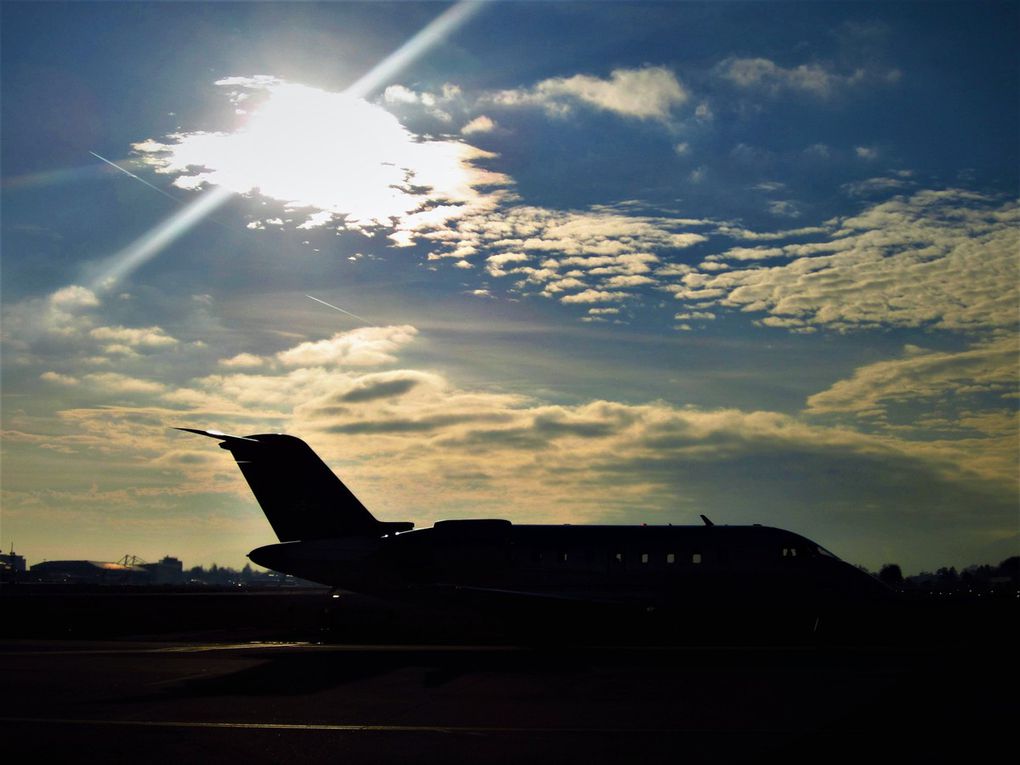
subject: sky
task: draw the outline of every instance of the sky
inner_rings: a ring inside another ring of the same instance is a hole
[[[1018,444],[1020,221],[1019,3],[275,3],[3,3],[0,7],[0,225],[2,229],[2,502],[0,543],[30,560],[180,557],[186,565],[243,565],[248,550],[276,539],[227,452],[173,427],[209,428],[240,435],[283,431],[306,439],[380,520],[414,520],[420,529],[444,518],[506,517],[516,523],[700,524],[699,513],[719,524],[759,523],[794,530],[871,570],[894,561],[906,572],[997,561],[1020,553]]]

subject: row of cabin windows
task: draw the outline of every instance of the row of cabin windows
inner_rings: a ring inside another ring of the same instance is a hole
[[[798,553],[797,547],[783,547],[781,554],[781,558],[796,558]],[[674,552],[666,552],[664,562],[668,565],[674,565],[682,557]],[[703,554],[699,552],[692,552],[688,560],[690,564],[701,564],[703,560]],[[616,551],[611,559],[614,564],[622,565],[625,561],[625,553]],[[649,564],[653,557],[652,553],[643,552],[638,555],[641,564]],[[719,562],[727,562],[729,558],[728,550],[718,550],[717,555]],[[568,563],[568,552],[559,552],[556,557],[559,563],[564,564]],[[531,553],[531,560],[536,563],[542,562],[542,553],[536,551]],[[590,562],[593,555],[589,552],[587,556]]]
[[[678,555],[672,551],[665,554],[665,562],[670,565],[675,564],[678,559]],[[702,561],[702,553],[698,552],[691,553],[689,562],[693,564],[700,564]],[[651,562],[651,553],[644,552],[639,555],[640,564],[648,564]],[[624,564],[624,554],[620,552],[616,552],[613,559],[616,564]]]
[[[665,553],[665,562],[671,565],[676,563],[680,556],[674,552]],[[694,564],[700,564],[703,559],[702,553],[696,552],[691,554],[689,561]],[[642,564],[649,564],[652,559],[652,554],[647,552],[639,554],[639,559]],[[616,552],[613,556],[612,561],[617,564],[623,564],[625,560],[625,555],[621,552]],[[570,555],[566,552],[561,552],[556,555],[556,559],[561,563],[567,563]],[[542,561],[542,553],[536,551],[531,553],[531,560],[537,563]],[[720,553],[720,558],[725,558],[725,553]],[[587,559],[591,560],[592,556],[590,553]]]

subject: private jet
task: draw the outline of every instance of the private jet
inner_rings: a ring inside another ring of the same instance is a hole
[[[228,435],[214,430],[177,429],[216,439],[233,456],[280,542],[253,549],[247,557],[259,566],[342,590],[391,599],[424,601],[431,597],[462,598],[473,602],[565,602],[626,605],[645,610],[747,605],[753,607],[802,605],[817,609],[837,603],[872,601],[887,596],[890,591],[874,577],[845,562],[820,545],[796,533],[762,525],[716,525],[703,515],[699,525],[522,525],[503,519],[443,520],[418,531],[410,521],[378,521],[302,439],[285,434]]]

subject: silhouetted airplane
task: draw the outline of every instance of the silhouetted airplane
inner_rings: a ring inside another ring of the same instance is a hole
[[[704,516],[702,526],[516,525],[503,519],[441,520],[431,528],[412,531],[414,523],[378,521],[302,439],[282,434],[261,434],[239,437],[213,431],[178,429],[218,439],[221,447],[231,452],[281,543],[253,549],[247,557],[260,566],[349,591],[396,598],[458,595],[481,599],[553,600],[641,606],[645,609],[743,603],[760,607],[770,603],[822,605],[879,597],[889,591],[873,577],[844,562],[814,542],[792,532],[764,526],[716,526]]]

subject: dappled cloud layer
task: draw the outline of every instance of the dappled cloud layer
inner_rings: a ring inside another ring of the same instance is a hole
[[[763,325],[808,330],[824,327],[845,330],[892,326],[984,331],[993,328],[1016,328],[1017,318],[1020,205],[964,190],[925,191],[876,205],[861,214],[830,222],[828,235],[822,240],[723,252],[708,259],[726,268],[720,273],[705,272],[704,268],[685,276],[673,290],[676,297],[685,302],[767,314]]]
[[[882,191],[903,193],[824,224],[777,231],[753,231],[733,221],[693,218],[676,211],[647,211],[637,200],[581,209],[554,209],[521,203],[509,176],[486,167],[499,157],[468,142],[500,128],[483,110],[494,105],[510,111],[538,105],[553,118],[566,119],[579,106],[607,112],[620,119],[681,124],[690,94],[672,71],[661,67],[615,70],[605,79],[584,75],[544,80],[529,88],[469,95],[450,83],[437,92],[419,92],[398,84],[387,88],[379,104],[264,76],[224,78],[217,83],[236,102],[239,123],[233,131],[181,133],[134,145],[144,160],[185,188],[216,186],[281,202],[284,208],[250,221],[249,228],[331,229],[385,234],[388,246],[413,247],[437,268],[451,265],[475,280],[473,293],[484,297],[538,295],[572,307],[586,321],[626,320],[631,311],[668,293],[679,301],[674,326],[687,331],[726,312],[747,314],[764,326],[802,332],[907,327],[969,332],[1016,328],[1020,208],[1018,201],[961,189],[910,190],[909,172],[847,184],[845,191],[850,198]],[[893,75],[860,68],[844,75],[813,66],[786,70],[765,59],[727,59],[713,75],[743,91],[793,90],[828,97],[840,89],[896,80]],[[461,135],[417,135],[397,118],[411,119],[416,113],[448,128],[462,122]],[[791,202],[772,200],[776,215],[796,214]],[[875,150],[862,146],[855,151],[862,161],[874,160]]]
[[[171,384],[168,377],[143,373],[205,351],[193,340],[172,338],[158,327],[109,327],[100,323],[101,300],[82,288],[68,287],[42,300],[9,308],[5,331],[15,327],[24,353],[53,365],[40,375],[40,384],[60,393],[66,403],[50,417],[14,413],[3,439],[13,453],[49,452],[102,470],[104,490],[83,493],[72,475],[54,478],[45,490],[10,480],[5,488],[5,510],[14,517],[48,508],[102,503],[112,519],[140,503],[164,505],[168,514],[187,495],[247,497],[248,492],[226,457],[207,442],[168,431],[173,426],[210,427],[232,433],[291,432],[307,439],[381,516],[429,522],[440,518],[503,515],[519,522],[689,522],[701,511],[726,521],[810,524],[813,512],[852,521],[856,514],[880,510],[905,523],[964,525],[989,538],[1009,535],[1017,453],[1011,416],[1003,412],[935,441],[891,428],[862,428],[813,420],[835,413],[873,413],[895,397],[896,377],[913,376],[915,398],[935,399],[962,379],[1004,395],[1015,390],[1003,368],[1006,341],[954,355],[913,350],[901,361],[859,369],[855,376],[811,397],[803,416],[728,408],[709,410],[657,402],[634,404],[605,400],[563,406],[520,394],[463,387],[439,372],[404,367],[400,354],[419,334],[410,326],[367,327],[295,344],[268,355],[249,354],[216,360],[214,368]],[[29,338],[23,313],[45,320]],[[736,499],[736,488],[759,497],[753,508]],[[71,339],[80,358],[61,357]],[[96,372],[74,373],[90,364]]]

